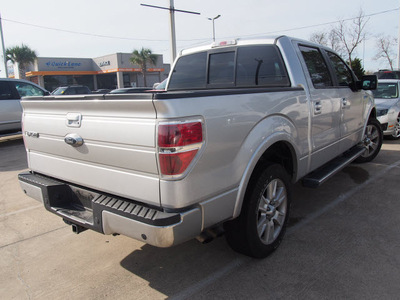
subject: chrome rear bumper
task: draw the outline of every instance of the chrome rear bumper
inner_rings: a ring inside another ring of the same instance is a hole
[[[72,225],[94,230],[104,234],[121,234],[158,247],[169,247],[183,242],[193,238],[200,234],[202,229],[202,218],[200,208],[196,207],[184,211],[174,212],[164,212],[157,208],[148,207],[133,201],[99,193],[95,191],[88,190],[38,174],[29,173],[19,173],[19,181],[22,189],[29,196],[43,203],[46,209],[53,213],[62,217],[65,222]]]

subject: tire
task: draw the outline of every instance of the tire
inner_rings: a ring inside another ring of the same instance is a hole
[[[224,224],[227,240],[232,249],[246,255],[257,258],[265,258],[275,250],[280,244],[285,233],[287,222],[289,217],[291,194],[291,184],[289,176],[285,169],[280,164],[267,163],[256,169],[247,189],[242,208],[241,213],[238,218]]]
[[[383,139],[383,134],[381,126],[378,120],[372,118],[368,120],[368,121],[364,137],[364,143],[366,144],[367,150],[359,157],[354,161],[358,163],[363,163],[371,161],[377,156],[381,148]]]

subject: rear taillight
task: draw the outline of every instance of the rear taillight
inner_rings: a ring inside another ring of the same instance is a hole
[[[201,121],[194,121],[196,122],[160,123],[158,129],[158,151],[160,170],[161,174],[169,176],[180,175],[184,173],[192,162],[201,147],[203,143],[203,126]]]

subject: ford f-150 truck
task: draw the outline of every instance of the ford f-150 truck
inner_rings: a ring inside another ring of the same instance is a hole
[[[62,218],[77,233],[89,228],[104,234],[122,234],[155,246],[168,247],[196,237],[205,238],[223,228],[229,245],[237,251],[253,257],[265,257],[279,246],[289,217],[292,184],[300,180],[307,186],[316,187],[353,160],[368,162],[378,154],[383,139],[370,90],[376,88],[376,76],[365,76],[359,81],[341,58],[330,49],[313,43],[284,36],[259,39],[239,39],[182,51],[174,64],[164,91],[136,94],[32,97],[23,99],[23,133],[30,171],[19,175],[21,187],[27,195],[44,203],[46,209]]]

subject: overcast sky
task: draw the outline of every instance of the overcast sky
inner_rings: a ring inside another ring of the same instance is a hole
[[[164,62],[170,62],[169,11],[142,7],[140,3],[162,6],[169,6],[170,0],[73,0],[65,1],[43,0],[1,0],[0,11],[2,20],[5,48],[24,43],[36,51],[39,57],[97,57],[118,52],[131,52],[142,47],[149,48],[155,53],[164,55]],[[223,15],[215,21],[217,41],[237,37],[276,35],[284,34],[308,40],[313,32],[329,31],[333,25],[320,25],[357,16],[361,8],[369,17],[366,29],[368,36],[366,43],[358,48],[355,56],[364,59],[365,69],[372,71],[389,66],[385,61],[377,62],[372,59],[376,52],[376,36],[389,35],[397,38],[399,34],[399,13],[400,0],[337,0],[333,1],[315,0],[241,0],[174,0],[176,9],[199,12],[201,15],[179,13],[175,14],[177,43],[178,51],[184,48],[212,42],[212,22],[206,18]]]

